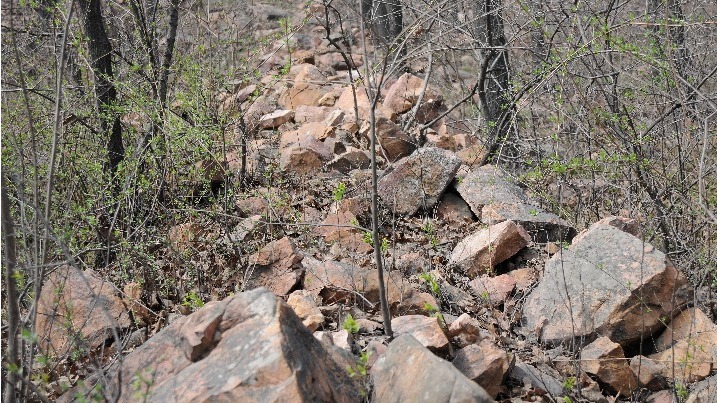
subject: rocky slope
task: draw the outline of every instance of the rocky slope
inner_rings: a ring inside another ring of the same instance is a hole
[[[382,252],[389,268],[387,290],[395,339],[387,340],[379,310],[378,280],[372,259],[373,245],[365,241],[364,231],[369,215],[368,190],[369,166],[367,114],[372,105],[363,88],[347,86],[349,64],[321,38],[321,31],[309,24],[301,29],[309,45],[290,54],[276,50],[267,66],[279,69],[292,59],[290,70],[277,78],[276,70],[222,98],[225,113],[243,114],[249,131],[250,169],[258,178],[275,167],[295,180],[293,189],[262,183],[235,201],[236,226],[224,234],[189,221],[169,230],[166,243],[173,254],[210,253],[221,244],[256,245],[244,266],[223,262],[224,271],[211,270],[225,289],[205,304],[164,305],[167,317],[159,317],[135,283],[119,291],[91,271],[64,267],[54,272],[43,287],[37,323],[43,351],[54,357],[69,357],[75,366],[107,357],[103,374],[80,370],[51,384],[59,395],[62,382],[74,386],[59,401],[94,395],[126,401],[428,401],[610,401],[614,398],[667,402],[679,396],[690,402],[712,402],[717,388],[717,326],[693,303],[692,288],[666,255],[644,240],[636,220],[609,216],[578,233],[570,224],[529,198],[517,182],[500,167],[475,165],[484,151],[467,130],[447,116],[435,122],[423,137],[404,127],[409,120],[427,124],[447,110],[441,95],[419,77],[408,73],[390,80],[376,109],[381,173],[378,190],[383,204]],[[208,169],[204,179],[220,181],[236,176],[240,168],[239,147],[231,147],[220,173]],[[362,57],[355,55],[352,68],[361,66]]]

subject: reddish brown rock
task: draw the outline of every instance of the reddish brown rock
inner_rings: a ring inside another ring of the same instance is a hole
[[[294,245],[290,238],[286,237],[268,244],[258,252],[249,257],[250,273],[245,289],[250,289],[255,287],[264,286],[277,295],[282,296],[288,295],[299,283],[303,276],[304,270],[301,264],[303,256]]]
[[[398,214],[413,215],[420,209],[430,211],[438,202],[460,166],[460,161],[452,152],[432,147],[420,149],[407,158],[397,163],[392,171],[387,173],[378,182],[378,192],[383,202]]]
[[[494,266],[511,257],[530,242],[530,237],[523,228],[512,221],[505,221],[481,230],[470,235],[457,244],[450,257],[450,264],[461,268],[472,278],[482,274],[491,273]]]
[[[384,99],[383,104],[398,114],[404,113],[410,110],[418,101],[424,86],[424,80],[408,73],[405,73],[389,88]],[[442,101],[442,97],[437,93],[428,87],[423,95],[422,103],[430,104]]]
[[[548,344],[557,344],[570,341],[572,337],[592,337],[597,334],[604,335],[623,346],[643,338],[647,338],[663,327],[662,318],[670,316],[673,309],[686,301],[686,297],[681,290],[687,281],[677,270],[667,256],[644,241],[610,225],[594,224],[574,244],[553,256],[546,264],[542,279],[538,285],[527,297],[523,309],[523,327],[527,335],[531,335]]]
[[[479,386],[467,378],[448,362],[437,357],[433,354],[414,338],[409,335],[402,335],[393,340],[384,355],[374,365],[371,372],[374,388],[371,402],[382,403],[409,402],[464,402],[487,403],[493,401],[489,395]]]
[[[356,234],[360,232],[359,230],[355,228],[353,223],[357,220],[356,216],[350,212],[342,211],[335,214],[329,214],[320,225],[313,230],[314,233],[323,237],[326,242],[341,242],[342,239],[346,240],[350,238],[352,234]]]
[[[390,162],[396,161],[403,157],[409,156],[416,148],[416,142],[395,123],[383,116],[379,116],[376,120],[376,133],[378,144],[381,148],[381,151],[377,150],[377,152],[381,152]],[[370,141],[370,126],[366,122],[360,129],[360,135]]]
[[[717,366],[717,326],[698,308],[690,308],[677,315],[664,332],[657,338],[656,347],[660,352],[649,356],[655,361],[674,362],[674,373],[671,365],[664,366],[663,375],[669,379],[689,383],[705,379]]]
[[[277,128],[285,123],[290,122],[294,117],[294,111],[290,110],[278,110],[269,114],[263,115],[259,120],[259,126],[263,129],[273,129]]]
[[[488,340],[485,340],[479,344],[475,344],[469,345],[457,351],[453,363],[456,368],[467,377],[480,385],[491,397],[495,398],[502,389],[502,383],[509,366],[508,358],[506,353]]]
[[[66,359],[70,353],[77,359],[96,352],[108,341],[112,341],[121,330],[130,326],[129,314],[121,299],[117,295],[117,291],[113,284],[102,280],[98,274],[91,270],[81,271],[71,266],[61,266],[53,271],[45,280],[38,300],[36,326],[40,348],[46,355],[60,359]]]
[[[406,297],[401,300],[396,309],[396,313],[400,315],[429,315],[435,313],[440,305],[436,300],[434,296],[428,293],[417,291],[419,290],[412,290]]]
[[[636,377],[625,358],[623,349],[618,343],[614,343],[607,337],[600,337],[590,344],[583,348],[581,352],[581,369],[587,373],[595,376],[601,383],[609,388],[611,393],[617,393],[625,397],[629,397],[633,391],[638,388]]]
[[[503,274],[495,277],[483,276],[477,277],[469,283],[472,289],[483,299],[492,304],[497,305],[503,304],[509,297],[516,287],[516,282],[509,274]]]
[[[448,349],[448,340],[446,336],[438,322],[438,318],[419,315],[407,315],[392,319],[391,323],[395,335],[409,334],[425,347],[433,351],[442,351]]]
[[[324,69],[343,70],[354,69],[363,65],[363,57],[359,54],[349,54],[347,55],[349,63],[347,64],[343,56],[337,52],[329,52],[316,57],[316,65]]]
[[[319,101],[328,91],[321,86],[316,84],[303,82],[297,82],[291,87],[286,89],[280,96],[278,100],[279,105],[286,109],[295,109],[302,105],[315,106],[319,106]]]
[[[318,307],[314,297],[308,291],[302,290],[297,290],[290,294],[287,302],[308,329],[313,332],[321,326],[325,320],[325,318]]]
[[[177,320],[124,358],[120,369],[112,367],[108,376],[96,377],[105,381],[102,390],[110,395],[117,394],[119,403],[136,401],[139,392],[148,402],[190,401],[287,401],[310,402],[319,401],[356,402],[361,400],[358,387],[345,370],[299,320],[291,308],[265,289],[258,289],[249,292],[239,293],[220,302],[208,304],[193,315]],[[71,401],[77,394],[86,392],[81,387],[68,392],[64,401]],[[186,351],[197,351],[199,344],[203,353],[187,356]],[[87,382],[85,388],[93,388],[93,383]],[[137,379],[152,380],[138,384]],[[116,376],[119,369],[122,377]],[[123,384],[116,384],[119,378]]]
[[[665,369],[664,364],[650,359],[647,357],[638,355],[630,359],[630,368],[635,375],[638,382],[638,386],[653,391],[658,391],[669,387],[666,380],[662,373]]]

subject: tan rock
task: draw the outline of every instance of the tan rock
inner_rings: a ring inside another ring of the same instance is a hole
[[[448,340],[438,322],[437,317],[430,317],[419,315],[408,315],[399,317],[393,319],[391,323],[394,332],[397,336],[405,334],[410,335],[428,349],[434,351],[442,351],[448,349]]]
[[[705,379],[717,366],[717,326],[698,308],[690,308],[680,313],[669,325],[656,342],[657,349],[662,351],[648,357],[658,361],[674,362],[674,379],[671,365],[665,366],[663,374],[668,379],[689,383]]]
[[[511,257],[530,242],[530,237],[523,228],[512,221],[505,221],[499,224],[494,225],[471,234],[456,245],[450,257],[450,264],[458,266],[465,270],[469,277],[473,278],[481,274],[491,273],[494,266]]]
[[[290,122],[294,117],[294,111],[290,110],[278,110],[269,114],[263,115],[259,120],[259,124],[262,129],[273,129],[277,128],[285,123]]]
[[[329,214],[320,225],[315,228],[312,232],[323,237],[326,242],[339,242],[343,239],[351,237],[349,236],[361,232],[353,226],[357,219],[355,215],[347,211],[342,211],[336,214]]]
[[[583,348],[581,352],[581,368],[587,373],[596,376],[599,380],[621,396],[628,397],[638,388],[637,380],[624,355],[622,347],[617,343],[612,342],[608,337],[600,337],[590,344]]]
[[[130,326],[129,314],[121,299],[116,295],[117,291],[111,283],[103,280],[97,273],[91,270],[81,271],[71,266],[61,266],[50,273],[42,287],[37,306],[36,328],[41,351],[48,356],[63,359],[71,354],[77,359],[93,354],[122,329]]]
[[[337,156],[329,162],[327,164],[327,168],[335,170],[342,173],[347,174],[354,169],[367,169],[370,165],[370,156],[367,151],[358,149],[353,147],[347,147],[346,151]]]
[[[497,305],[503,304],[510,296],[513,291],[516,287],[516,283],[512,276],[505,274],[494,277],[484,276],[477,277],[470,282],[469,284],[476,293],[479,296],[492,304]]]
[[[405,73],[389,88],[384,99],[383,104],[394,111],[398,114],[404,113],[408,111],[417,103],[424,85],[424,80],[408,73]],[[426,103],[438,101],[442,101],[442,97],[428,87],[423,97],[423,102]]]
[[[356,402],[361,400],[358,386],[345,369],[305,327],[290,307],[264,288],[233,295],[222,301],[211,303],[190,316],[178,319],[125,357],[121,366],[113,366],[105,377],[104,392],[117,397],[119,402],[135,402],[139,392],[149,402],[196,401],[310,401]],[[68,392],[62,399],[69,402],[78,394],[87,394],[94,384],[89,380],[84,385]],[[187,358],[186,351],[197,345],[204,345],[204,351],[193,361]],[[152,379],[143,383],[138,387],[137,379]],[[195,341],[188,344],[188,334]],[[204,338],[206,343],[195,344]]]
[[[502,383],[509,366],[508,358],[506,353],[488,340],[485,340],[479,344],[471,344],[457,351],[453,363],[456,368],[467,377],[482,386],[491,397],[495,398],[502,389]]]
[[[320,85],[303,82],[296,82],[293,87],[288,88],[279,96],[278,103],[285,109],[295,109],[302,105],[317,106],[319,105],[319,101],[328,91]]]
[[[414,338],[409,335],[402,335],[392,341],[383,357],[376,362],[371,371],[374,389],[371,401],[378,403],[401,402],[468,402],[485,403],[493,401],[483,389],[462,374],[450,363],[437,357],[424,347]]]
[[[321,122],[325,120],[330,114],[341,111],[333,108],[322,106],[314,106],[300,105],[295,111],[294,120],[296,123]]]
[[[557,344],[569,341],[573,337],[590,337],[596,335],[604,335],[624,346],[643,338],[647,338],[664,327],[663,317],[669,318],[674,307],[685,302],[687,297],[681,292],[687,281],[677,270],[667,256],[648,243],[610,225],[594,224],[578,240],[560,253],[555,255],[546,263],[542,278],[537,287],[527,296],[523,309],[523,330],[547,344]],[[567,304],[569,295],[573,304]]]
[[[317,329],[324,323],[325,319],[311,293],[304,290],[297,290],[290,294],[287,302],[308,329],[313,332]]]

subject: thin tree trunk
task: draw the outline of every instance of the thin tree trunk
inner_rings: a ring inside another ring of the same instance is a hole
[[[482,103],[481,107],[485,118],[492,143],[488,153],[490,157],[496,157],[501,150],[504,145],[510,150],[515,146],[508,137],[512,113],[511,96],[509,82],[510,76],[508,55],[502,17],[500,13],[501,5],[501,0],[478,0],[477,5],[477,38],[481,49],[480,53],[487,71],[482,76],[484,81],[479,86],[479,97]]]
[[[114,77],[113,72],[112,47],[107,34],[102,14],[100,0],[78,0],[82,11],[81,15],[84,29],[89,39],[88,47],[91,60],[91,65],[95,78],[95,90],[99,112],[102,116],[102,128],[104,132],[109,134],[106,145],[107,153],[107,161],[106,170],[112,176],[116,191],[120,191],[116,179],[117,168],[124,158],[124,150],[121,125],[119,116],[113,111],[113,107],[116,102],[116,90],[113,83]]]
[[[4,175],[0,178],[1,208],[4,260],[4,279],[7,298],[5,302],[8,317],[7,346],[5,361],[8,369],[3,394],[3,403],[10,403],[16,401],[16,373],[20,368],[17,345],[17,331],[20,321],[18,293],[15,271],[17,263],[16,256],[16,246],[13,221],[11,216],[9,199]]]

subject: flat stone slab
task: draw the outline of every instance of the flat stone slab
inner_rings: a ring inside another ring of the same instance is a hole
[[[533,241],[541,243],[570,241],[576,235],[576,230],[568,223],[556,215],[545,211],[535,203],[528,199],[523,190],[502,170],[492,165],[486,165],[473,170],[460,181],[456,187],[457,191],[468,204],[473,212],[485,224],[493,224],[508,220],[512,220],[524,227],[532,237]]]
[[[433,147],[420,149],[395,165],[394,169],[381,178],[378,185],[378,192],[383,202],[397,214],[412,215],[421,209],[430,210],[437,204],[447,187],[453,179],[462,162],[453,152]]]

